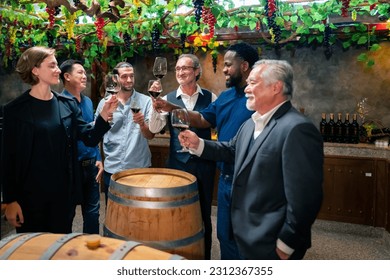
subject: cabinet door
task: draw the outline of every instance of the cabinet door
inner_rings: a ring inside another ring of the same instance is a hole
[[[166,166],[166,162],[169,155],[169,147],[161,146],[150,146],[150,148],[152,155],[152,167],[157,168],[165,168]]]
[[[325,157],[324,168],[324,182],[323,186],[324,192],[324,198],[319,218],[345,222],[373,225],[373,206],[375,187],[375,182],[374,178],[375,174],[374,161],[365,159],[326,158]]]

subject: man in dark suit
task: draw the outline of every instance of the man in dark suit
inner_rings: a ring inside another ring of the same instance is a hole
[[[248,84],[245,90],[248,109],[257,111],[243,124],[234,138],[228,142],[214,142],[201,139],[189,131],[182,132],[178,137],[182,145],[190,148],[193,153],[208,159],[235,162],[233,182],[231,211],[232,217],[232,230],[241,255],[246,259],[302,259],[311,244],[311,227],[318,213],[322,202],[323,158],[323,144],[320,133],[311,121],[292,107],[290,100],[293,92],[293,69],[287,61],[269,60],[261,60],[256,63],[247,80]]]

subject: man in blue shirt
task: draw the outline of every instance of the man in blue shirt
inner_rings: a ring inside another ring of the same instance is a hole
[[[99,185],[103,171],[103,165],[98,146],[94,147],[86,147],[82,141],[78,141],[78,158],[82,182],[83,192],[83,197],[81,205],[83,220],[83,232],[91,234],[99,234],[99,218],[100,198]],[[93,104],[90,98],[80,93],[86,88],[87,82],[86,72],[81,62],[73,59],[70,59],[63,62],[60,66],[61,72],[60,76],[64,85],[63,95],[71,97],[76,101],[82,113],[83,119],[87,122],[94,122],[94,115]]]
[[[133,66],[127,62],[119,62],[113,70],[113,73],[118,75],[121,88],[117,94],[118,103],[118,107],[113,116],[111,128],[104,136],[103,140],[104,164],[104,179],[106,202],[107,206],[107,198],[111,175],[127,169],[138,168],[146,168],[151,166],[151,153],[149,147],[148,140],[154,138],[154,134],[149,131],[148,118],[151,108],[151,98],[139,92],[134,89],[135,81],[135,74]],[[98,116],[105,103],[105,99],[102,99],[98,105],[95,115]],[[135,102],[140,109],[137,113],[132,112],[131,105]]]
[[[206,108],[198,112],[194,111],[189,112],[191,127],[202,128],[212,127],[217,129],[218,141],[229,141],[237,132],[242,123],[246,121],[254,113],[246,108],[246,99],[244,91],[246,85],[246,80],[250,73],[252,67],[259,58],[257,50],[248,44],[244,43],[237,43],[229,47],[224,57],[224,66],[223,70],[226,80],[226,86],[228,89],[220,93],[219,97]],[[233,236],[231,225],[231,193],[234,165],[222,162],[218,162],[218,166],[220,173],[218,188],[217,230],[217,234],[220,244],[221,259],[225,260],[230,259],[242,259]],[[179,107],[160,99],[155,102],[156,110],[170,111]]]

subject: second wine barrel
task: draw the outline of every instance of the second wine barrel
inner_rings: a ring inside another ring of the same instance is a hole
[[[120,240],[112,238],[97,236],[93,236],[95,244],[92,249],[88,244],[91,236],[80,233],[62,234],[40,233],[24,233],[11,235],[1,240],[0,241],[0,260],[111,260],[164,260],[183,259],[183,257],[152,248],[136,242]]]

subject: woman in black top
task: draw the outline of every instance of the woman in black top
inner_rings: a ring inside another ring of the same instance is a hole
[[[117,105],[116,97],[111,98],[97,119],[94,126],[88,124],[82,119],[81,112],[74,101],[51,90],[51,86],[59,83],[60,70],[55,57],[55,50],[44,47],[32,47],[24,52],[17,63],[16,70],[24,82],[31,85],[31,89],[4,106],[3,155],[3,203],[7,204],[5,214],[9,223],[15,227],[17,232],[39,232],[68,233],[72,231],[72,206],[81,199],[81,189],[77,165],[77,140],[82,140],[87,146],[96,146],[106,131],[110,129],[108,121]]]

